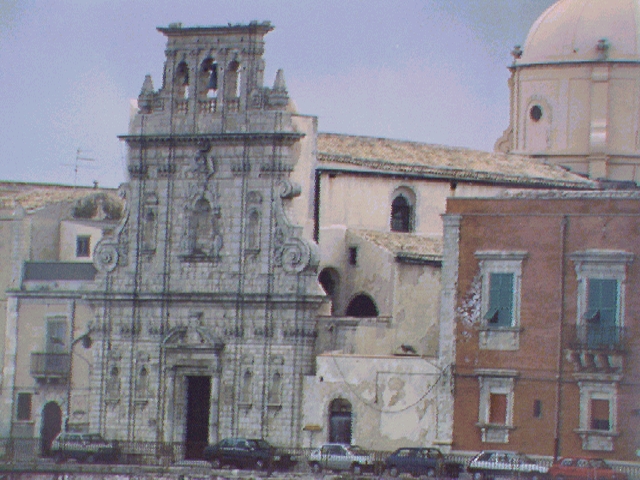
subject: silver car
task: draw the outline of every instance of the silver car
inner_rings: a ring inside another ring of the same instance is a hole
[[[485,480],[497,478],[511,478],[515,476],[532,480],[538,480],[546,478],[548,467],[539,464],[522,453],[509,451],[484,451],[476,455],[469,464],[467,470],[472,476],[474,480]]]
[[[351,471],[353,474],[358,475],[365,471],[373,471],[375,464],[373,456],[368,453],[358,446],[335,443],[329,443],[323,445],[312,452],[309,457],[309,463],[312,470],[317,473],[323,470],[342,471]]]

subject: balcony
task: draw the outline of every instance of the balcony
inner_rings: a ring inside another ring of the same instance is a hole
[[[54,381],[68,378],[70,371],[70,353],[45,353],[37,352],[31,354],[30,373],[36,380],[49,381]]]
[[[623,368],[623,358],[628,349],[627,340],[627,330],[623,327],[590,323],[581,325],[573,325],[568,333],[569,343],[568,357],[578,372],[609,373],[620,372]]]

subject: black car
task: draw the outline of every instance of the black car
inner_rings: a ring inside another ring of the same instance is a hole
[[[89,433],[72,433],[62,432],[54,440],[51,447],[51,453],[57,462],[61,463],[69,459],[74,459],[79,462],[97,463],[100,462],[117,462],[120,458],[120,450],[117,442],[104,440],[101,435]]]
[[[204,459],[210,461],[214,468],[220,468],[226,465],[238,468],[245,468],[263,470],[288,470],[292,468],[296,465],[297,461],[295,456],[281,451],[262,439],[236,438],[226,438],[214,445],[206,446],[203,452]]]
[[[444,476],[451,478],[457,478],[462,468],[461,464],[446,461],[442,453],[436,448],[400,448],[393,453],[385,460],[386,468],[390,475],[395,477],[402,473],[406,473],[416,476],[425,476],[429,477]]]

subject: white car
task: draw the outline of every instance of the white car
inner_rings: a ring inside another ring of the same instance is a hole
[[[365,471],[373,471],[375,464],[374,457],[358,446],[335,443],[327,443],[312,451],[308,460],[312,470],[317,473],[323,470],[342,471],[351,471],[353,474],[358,475]]]
[[[502,478],[512,478],[515,476],[532,480],[539,480],[545,478],[548,470],[548,467],[539,464],[522,453],[507,451],[483,451],[474,457],[468,465],[467,470],[472,476],[474,480],[484,480]]]

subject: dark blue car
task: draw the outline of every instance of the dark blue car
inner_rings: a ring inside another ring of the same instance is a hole
[[[417,477],[422,476],[433,477],[444,475],[450,477],[457,478],[462,466],[454,462],[447,462],[441,452],[436,448],[400,448],[390,455],[385,461],[387,470],[391,476],[395,477],[403,473],[407,473]]]

